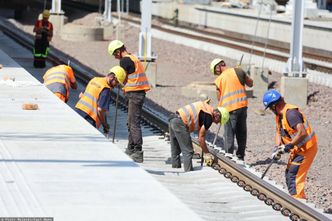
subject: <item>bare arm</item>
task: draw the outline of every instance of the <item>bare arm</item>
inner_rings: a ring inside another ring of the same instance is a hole
[[[298,144],[308,135],[303,123],[300,123],[296,125],[296,130],[297,132],[294,138],[292,139],[291,144],[296,145]]]
[[[108,127],[108,125],[106,117],[106,110],[98,107],[97,110],[98,117],[100,121],[103,126],[104,127]]]
[[[198,137],[200,146],[201,147],[204,153],[209,153],[205,140],[206,130],[204,126],[203,124],[199,132],[199,139]]]
[[[70,84],[71,88],[76,90],[77,88],[77,83],[75,82],[70,82]]]
[[[216,85],[216,90],[217,100],[220,101],[220,91],[218,87]]]

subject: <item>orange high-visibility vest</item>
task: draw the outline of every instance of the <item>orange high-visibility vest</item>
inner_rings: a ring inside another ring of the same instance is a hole
[[[181,118],[184,123],[188,127],[190,132],[197,131],[199,131],[201,127],[199,125],[199,115],[200,111],[204,111],[204,112],[212,115],[213,111],[213,107],[208,104],[207,103],[202,101],[198,101],[185,106],[177,110]]]
[[[104,88],[109,88],[111,91],[111,87],[109,86],[105,77],[94,77],[88,84],[85,91],[78,102],[75,107],[81,110],[89,115],[96,123],[96,127],[99,128],[100,126],[100,121],[98,117],[98,104],[97,106],[98,99],[100,94]]]
[[[239,109],[248,105],[248,102],[246,94],[244,85],[241,84],[237,76],[234,68],[229,68],[222,72],[222,74],[216,78],[215,83],[218,88],[220,92],[220,101],[218,105],[220,107],[224,107],[230,112],[234,110]]]
[[[36,23],[35,27],[38,28],[44,27],[43,26],[43,21],[42,20],[38,20]],[[47,27],[48,31],[52,30],[52,28],[53,28],[51,23],[48,21],[47,22]]]
[[[48,36],[52,36],[53,26],[51,22],[47,21],[47,27],[46,27],[48,32],[47,34]],[[38,29],[43,27],[43,20],[39,20],[35,23],[35,27]],[[37,36],[41,34],[36,34],[36,36]],[[40,37],[42,36],[38,36]]]
[[[296,135],[297,131],[290,127],[290,126],[286,118],[286,116],[287,110],[292,109],[298,109],[299,111],[298,107],[287,103],[284,109],[283,114],[281,121],[281,126],[280,124],[280,120],[278,114],[276,117],[277,133],[277,137],[280,136],[282,144],[287,144],[291,142],[292,140]],[[304,151],[316,145],[317,143],[317,138],[315,134],[305,116],[301,111],[300,113],[302,114],[304,123],[303,123],[307,133],[307,135],[299,144],[295,145],[295,147],[291,149],[290,153],[296,154],[297,152]],[[285,130],[287,134],[283,135],[282,137],[280,131],[282,127]]]
[[[59,93],[63,95],[67,100],[69,97],[69,93],[70,81],[67,70],[64,65],[60,65],[53,67],[47,71],[43,77],[45,86],[54,93]]]
[[[124,90],[125,92],[136,91],[142,91],[142,90],[146,91],[150,90],[150,86],[148,80],[146,76],[145,71],[142,64],[139,60],[138,58],[133,55],[129,54],[124,57],[128,57],[134,62],[135,66],[135,72],[128,75],[127,74],[128,78],[126,85],[125,83]]]

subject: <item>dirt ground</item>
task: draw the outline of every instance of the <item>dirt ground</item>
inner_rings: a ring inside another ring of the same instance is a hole
[[[154,105],[156,108],[166,113],[173,112],[179,108],[196,100],[196,98],[189,98],[181,95],[181,87],[182,87],[194,81],[213,82],[215,77],[209,72],[209,65],[210,61],[218,56],[218,55],[165,41],[153,38],[153,50],[158,56],[157,62],[158,68],[158,86],[150,91],[147,95],[148,99],[147,103]],[[307,178],[306,191],[309,202],[313,202],[319,208],[332,211],[332,163],[330,159],[332,155],[332,128],[331,124],[332,118],[332,113],[330,109],[332,106],[332,88],[309,83],[309,94],[318,92],[309,102],[308,106],[302,110],[306,115],[317,135],[318,139],[318,146],[319,150]],[[254,112],[263,108],[262,100],[255,98],[250,98],[249,103],[247,125],[248,123],[248,138],[245,162],[260,171],[264,171],[271,155],[271,149],[274,145],[275,122],[273,113],[269,112],[262,116]],[[101,73],[105,73],[114,65],[119,63],[108,55],[107,48],[110,39],[104,41],[92,42],[71,42],[62,40],[59,36],[55,36],[52,41],[51,45],[69,54],[86,65]],[[124,42],[129,52],[137,53],[138,49],[138,37],[139,29],[124,23]],[[281,163],[273,165],[267,176],[279,183],[285,185],[284,176],[285,166],[287,162],[287,154],[282,159]],[[70,14],[69,21],[79,24],[87,24],[91,25],[98,13],[85,14],[81,12],[66,12]],[[36,11],[31,10],[30,16],[17,24],[28,33],[32,33],[32,26],[37,16]],[[279,81],[281,76],[277,73],[272,73],[270,80],[275,80]],[[236,61],[225,58],[228,66],[234,66]],[[217,130],[215,125],[211,130],[213,133]],[[208,139],[211,140],[215,137],[210,134]]]

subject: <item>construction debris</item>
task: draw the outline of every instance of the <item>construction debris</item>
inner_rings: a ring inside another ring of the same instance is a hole
[[[37,110],[38,108],[38,104],[28,103],[26,103],[22,105],[22,109],[25,110]]]

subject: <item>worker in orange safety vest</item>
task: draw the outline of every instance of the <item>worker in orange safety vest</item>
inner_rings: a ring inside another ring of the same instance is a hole
[[[70,66],[66,65],[59,65],[49,69],[44,75],[43,77],[44,81],[44,83],[48,89],[52,91],[56,96],[60,98],[63,102],[67,103],[67,102],[69,98],[69,90],[70,86],[71,88],[76,90],[77,89],[77,85],[73,70]]]
[[[306,196],[304,191],[304,187],[307,174],[317,152],[317,138],[308,121],[305,115],[301,112],[297,106],[286,103],[281,95],[278,91],[271,89],[264,94],[263,99],[263,103],[266,109],[269,108],[276,116],[277,133],[276,134],[276,146],[273,150],[272,158],[275,160],[279,160],[281,158],[281,154],[290,153],[290,155],[285,175],[286,175],[286,183],[290,194],[295,198],[306,199]]]
[[[110,128],[106,117],[106,113],[109,109],[111,98],[111,90],[119,84],[122,85],[125,79],[126,75],[124,69],[119,66],[114,66],[105,77],[95,77],[90,80],[84,92],[80,94],[80,99],[77,103],[75,107],[77,112],[92,125],[97,128],[103,125],[104,134],[108,134]]]
[[[146,76],[144,67],[138,58],[132,54],[127,51],[124,43],[118,40],[113,40],[108,47],[108,51],[110,55],[115,57],[116,59],[120,60],[120,66],[125,70],[127,75],[127,79],[123,89],[124,89],[125,95],[128,101],[128,144],[125,153],[131,157],[135,162],[139,163],[143,163],[143,151],[142,147],[143,143],[141,127],[140,123],[141,119],[143,106],[146,94],[146,92],[150,90],[150,85]]]
[[[224,146],[226,154],[233,154],[234,150],[234,135],[237,140],[238,148],[236,152],[236,155],[239,160],[244,160],[246,144],[247,140],[247,111],[248,101],[245,89],[245,85],[252,87],[253,85],[253,80],[240,68],[231,68],[227,66],[223,59],[217,58],[212,61],[210,65],[210,70],[213,74],[219,76],[215,79],[215,83],[217,91],[217,98],[219,102],[218,106],[226,108],[230,114],[230,120],[225,124],[224,129]]]
[[[184,169],[185,172],[192,171],[193,169],[192,163],[192,159],[194,152],[191,139],[190,132],[198,132],[200,146],[205,154],[204,155],[204,160],[210,160],[206,158],[211,158],[205,140],[206,131],[209,129],[213,122],[218,124],[219,123],[224,124],[228,121],[229,117],[228,111],[224,108],[219,108],[215,109],[206,102],[208,101],[198,101],[185,106],[177,110],[175,114],[171,114],[169,118],[169,132],[170,136],[171,150],[172,168],[181,168],[181,163],[180,154],[182,153],[183,157]]]

